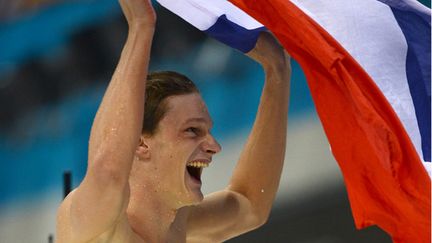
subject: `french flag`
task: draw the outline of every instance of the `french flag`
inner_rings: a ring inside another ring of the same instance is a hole
[[[202,31],[236,49],[247,52],[253,48],[261,31],[270,30],[304,70],[316,108],[335,157],[343,174],[357,229],[376,224],[391,235],[394,242],[431,242],[431,236],[431,161],[431,10],[414,0],[236,0],[227,1],[189,0],[157,0],[164,6]]]

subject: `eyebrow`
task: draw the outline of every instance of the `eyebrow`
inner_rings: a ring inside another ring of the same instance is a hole
[[[190,118],[185,121],[184,124],[186,124],[190,122],[197,122],[204,123],[208,123],[208,120],[204,118],[198,117],[196,118]],[[213,122],[214,121],[210,120],[210,127],[213,127]]]

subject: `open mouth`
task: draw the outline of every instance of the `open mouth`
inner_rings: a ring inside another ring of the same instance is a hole
[[[189,162],[186,167],[187,167],[187,171],[190,176],[194,179],[200,182],[201,182],[201,176],[203,168],[205,168],[209,166],[209,163],[200,161],[192,161],[194,162]]]

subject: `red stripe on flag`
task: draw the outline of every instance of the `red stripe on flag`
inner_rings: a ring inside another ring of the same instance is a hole
[[[397,116],[386,99],[371,78],[337,41],[332,38],[324,29],[292,3],[286,0],[230,0],[234,4],[263,24],[275,34],[285,48],[302,67],[305,73],[317,111],[332,148],[333,153],[342,171],[347,189],[357,229],[376,224],[391,235],[395,242],[430,242],[431,236],[430,207],[431,188],[430,179],[421,162],[415,149]]]

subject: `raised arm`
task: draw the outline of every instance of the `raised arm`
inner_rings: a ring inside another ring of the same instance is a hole
[[[263,33],[257,45],[248,55],[262,65],[265,73],[265,82],[255,122],[246,144],[242,152],[231,180],[228,189],[237,192],[244,196],[250,201],[254,214],[257,218],[260,224],[265,222],[269,214],[277,191],[284,162],[286,143],[287,126],[291,70],[290,61],[290,57],[283,49],[272,35],[268,33]]]
[[[291,73],[290,58],[277,41],[270,33],[265,32],[261,34],[255,47],[248,55],[262,65],[265,73],[265,82],[255,122],[246,144],[242,152],[229,185],[226,190],[210,194],[202,203],[191,210],[188,228],[189,235],[188,242],[220,242],[256,228],[266,222],[272,206],[278,187],[284,160],[286,143],[287,123],[290,77]]]
[[[149,0],[119,0],[129,25],[129,31],[126,43],[122,52],[119,62],[103,98],[93,123],[90,136],[88,156],[88,166],[86,176],[78,188],[69,195],[59,208],[57,225],[59,242],[85,242],[107,230],[114,225],[126,208],[129,194],[128,179],[135,151],[137,147],[142,127],[144,108],[145,87],[156,16]]]

